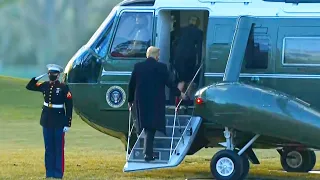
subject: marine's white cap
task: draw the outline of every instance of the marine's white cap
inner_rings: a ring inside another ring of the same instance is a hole
[[[49,64],[46,66],[48,69],[48,71],[58,71],[60,74],[63,70],[64,69],[60,66],[55,64]]]

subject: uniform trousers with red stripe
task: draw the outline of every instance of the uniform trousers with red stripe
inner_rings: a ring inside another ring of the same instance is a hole
[[[63,128],[47,128],[43,127],[43,133],[45,148],[45,159],[46,177],[49,178],[57,178],[62,179],[64,172],[64,151],[65,137],[65,133],[63,132]]]

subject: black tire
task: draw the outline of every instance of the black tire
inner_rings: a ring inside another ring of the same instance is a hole
[[[314,167],[316,163],[316,155],[314,151],[308,151],[309,155],[309,162],[307,166],[306,164],[306,170],[305,168],[306,172],[307,172],[311,171]]]
[[[250,167],[250,164],[248,159],[246,155],[244,153],[241,155],[243,166],[242,173],[240,177],[241,180],[246,178],[248,175]]]
[[[242,180],[244,179],[240,179],[242,174],[243,164],[243,158],[239,156],[236,152],[229,150],[222,150],[220,151],[214,155],[211,161],[210,166],[211,172],[214,178],[215,178],[218,180]],[[223,162],[221,161],[225,161],[226,164],[224,165],[230,165],[230,167],[229,172],[224,175],[219,171],[221,170],[217,170],[217,164],[219,164]]]
[[[316,161],[316,157],[314,152],[313,151],[305,150],[285,149],[284,149],[282,154],[280,158],[281,164],[284,170],[288,172],[308,172],[314,168]]]
[[[240,179],[245,179],[247,176],[249,172],[250,168],[250,164],[247,156],[245,152],[244,151],[241,155],[243,166],[242,173],[240,177]],[[233,150],[237,153],[240,151],[237,149]]]

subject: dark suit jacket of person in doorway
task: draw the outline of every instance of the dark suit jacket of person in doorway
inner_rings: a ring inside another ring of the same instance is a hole
[[[177,44],[174,51],[174,66],[178,74],[179,81],[183,81],[189,83],[193,78],[201,62],[202,56],[203,31],[198,28],[200,21],[198,17],[192,16],[189,20],[189,25],[180,29],[179,35]],[[197,76],[195,82],[197,85],[199,80]]]
[[[131,77],[129,84],[128,91],[129,95],[128,99],[129,107],[133,105],[136,112],[137,119],[140,131],[144,128],[146,134],[150,136],[150,143],[146,142],[145,143],[146,148],[145,152],[146,156],[152,156],[152,145],[154,134],[156,130],[165,133],[166,118],[165,117],[165,105],[166,100],[165,93],[165,86],[171,88],[174,92],[176,96],[180,96],[185,99],[185,94],[180,91],[170,80],[169,72],[166,65],[158,61],[159,57],[159,49],[152,46],[147,49],[147,58],[145,61],[135,64]],[[146,131],[151,130],[150,134]]]

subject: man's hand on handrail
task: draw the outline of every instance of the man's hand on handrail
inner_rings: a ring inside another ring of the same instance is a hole
[[[185,100],[187,99],[187,95],[185,93],[181,92],[181,97],[184,101]]]
[[[133,103],[132,102],[128,102],[128,107],[131,112],[131,109],[133,105]]]
[[[179,82],[177,87],[181,92],[180,96],[182,100],[183,98],[183,100],[187,99],[186,93],[183,92],[185,86],[185,82],[183,81],[181,82]]]
[[[178,85],[178,89],[182,92],[184,88],[185,84],[185,82],[183,81],[181,82],[179,82]]]

